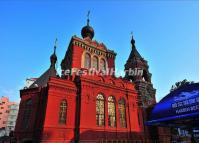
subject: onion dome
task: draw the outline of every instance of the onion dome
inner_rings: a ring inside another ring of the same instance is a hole
[[[92,40],[94,36],[94,30],[89,24],[89,19],[87,19],[87,25],[82,28],[81,33],[81,34],[83,38],[87,38],[88,37]]]
[[[56,44],[54,47],[54,53],[50,56],[51,66],[54,67],[55,67],[55,65],[57,61],[56,50]]]
[[[54,53],[50,56],[51,66],[55,67],[56,61],[57,61],[57,57],[55,52],[56,46],[54,46]]]

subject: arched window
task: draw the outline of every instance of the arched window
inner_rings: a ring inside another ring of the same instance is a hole
[[[62,124],[66,124],[66,118],[67,114],[66,116],[67,112],[67,104],[66,100],[62,100],[60,104],[60,108],[59,119],[59,123]]]
[[[105,122],[104,123],[105,118],[104,113],[105,109],[104,108],[104,99],[103,95],[99,94],[96,99],[96,122],[97,126],[104,126],[104,124]]]
[[[31,99],[27,100],[24,104],[24,108],[23,123],[23,128],[26,129],[28,128],[30,122],[32,110],[32,100]]]
[[[86,53],[85,55],[85,59],[84,66],[86,68],[90,68],[91,66],[91,58],[90,54]]]
[[[101,59],[100,62],[100,70],[105,71],[106,71],[106,63],[104,59]]]
[[[125,101],[122,97],[122,99],[120,99],[118,103],[119,103],[119,107],[118,105],[119,111],[119,115],[120,125],[122,128],[126,128],[126,110],[125,105]]]
[[[109,96],[108,99],[108,125],[111,127],[116,127],[116,120],[115,105],[115,100],[113,96]]]
[[[92,67],[97,70],[98,70],[98,58],[95,56],[94,55],[92,62]]]

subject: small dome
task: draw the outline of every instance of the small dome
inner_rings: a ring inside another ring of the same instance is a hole
[[[55,53],[53,53],[50,58],[51,62],[54,61],[56,62],[57,61],[57,57]]]
[[[94,29],[90,26],[89,25],[89,20],[87,20],[87,25],[82,28],[81,33],[81,34],[83,38],[90,37],[88,38],[93,39],[94,35]]]
[[[56,47],[55,45],[54,48],[54,53],[50,56],[51,66],[55,66],[55,65],[57,61],[57,57],[55,53]]]

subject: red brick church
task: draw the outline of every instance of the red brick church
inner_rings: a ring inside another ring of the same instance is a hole
[[[74,36],[72,37],[65,55],[61,64],[62,74],[58,75],[55,67],[57,59],[56,52],[56,45],[54,51],[50,58],[50,67],[28,88],[20,90],[21,99],[19,112],[14,135],[18,143],[92,143],[121,142],[119,143],[127,142],[131,143],[140,141],[145,142],[151,142],[165,140],[169,135],[166,129],[144,126],[151,108],[156,103],[155,96],[155,90],[151,81],[151,75],[147,61],[140,55],[135,46],[135,42],[133,36],[131,41],[132,49],[125,66],[126,76],[117,78],[114,73],[116,53],[108,49],[105,45],[94,40],[94,30],[89,24],[89,18],[86,25],[82,28],[81,32],[82,38]],[[130,75],[129,69],[141,69],[143,72],[139,75]]]

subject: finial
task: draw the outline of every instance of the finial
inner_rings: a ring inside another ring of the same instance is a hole
[[[130,35],[131,33],[131,38],[133,35],[133,31],[131,31]]]
[[[57,43],[58,39],[56,37],[54,47],[54,54],[56,54]]]
[[[132,48],[135,48],[135,41],[133,36],[133,32],[131,32],[131,38],[132,36],[131,40]]]
[[[57,38],[56,38],[54,46],[54,52],[51,56],[50,59],[51,63],[51,67],[55,68],[55,66],[57,59],[56,52],[57,44],[57,40],[58,42]]]
[[[90,22],[89,18],[90,14],[90,9],[87,14],[87,24],[89,27],[89,20]]]

